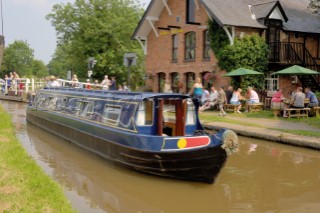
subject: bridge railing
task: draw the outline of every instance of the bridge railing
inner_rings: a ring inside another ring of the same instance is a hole
[[[6,95],[12,95],[19,96],[24,93],[33,93],[37,90],[49,85],[47,80],[43,79],[25,78],[21,78],[17,79],[13,79],[13,80],[9,79],[3,80],[0,84],[1,90],[1,94]],[[61,79],[57,79],[60,85],[60,87],[66,87],[94,89],[104,89],[103,85],[84,82],[76,82],[68,80]]]
[[[57,80],[60,84],[61,87],[66,87],[81,88],[85,88],[83,89],[90,87],[92,89],[103,89],[104,87],[102,85],[98,84],[83,82],[78,82],[67,80],[61,79],[57,79]]]
[[[1,93],[4,95],[6,95],[10,93],[13,95],[17,95],[22,93],[35,92],[37,89],[42,88],[46,85],[46,81],[42,80],[31,79],[27,78],[20,78],[18,79],[7,79],[0,82],[1,89]]]

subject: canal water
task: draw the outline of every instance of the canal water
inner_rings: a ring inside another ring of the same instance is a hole
[[[283,145],[270,142],[240,137],[240,151],[229,158],[214,184],[197,183],[173,180],[138,173],[115,166],[111,163],[33,125],[26,122],[25,108],[26,104],[14,102],[0,101],[2,105],[12,116],[16,129],[17,136],[23,146],[41,167],[44,171],[62,186],[66,195],[75,209],[79,212],[138,213],[207,213],[211,212],[220,213],[228,212],[235,213],[267,212],[288,213],[309,213],[318,212],[320,208],[320,151],[311,150]]]

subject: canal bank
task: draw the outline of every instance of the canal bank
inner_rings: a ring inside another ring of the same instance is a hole
[[[41,169],[36,163],[34,159],[27,153],[19,142],[15,135],[15,131],[17,127],[12,124],[12,119],[0,104],[0,116],[1,120],[0,125],[0,212],[75,212],[71,207],[69,202],[64,195],[62,188],[47,175]]]
[[[218,121],[202,121],[203,125],[206,129],[213,130],[219,130],[223,128],[227,128],[232,130],[239,135],[249,137],[275,142],[291,145],[303,147],[320,150],[320,138],[316,136],[314,137],[301,135],[292,133],[293,132],[303,132],[316,133],[320,132],[320,128],[297,122],[290,122],[289,120],[285,120],[277,118],[248,118],[243,116],[239,117],[232,114],[228,114],[224,117],[219,117],[217,113],[213,112],[206,112],[201,116],[209,116],[213,117],[212,120],[216,117]]]

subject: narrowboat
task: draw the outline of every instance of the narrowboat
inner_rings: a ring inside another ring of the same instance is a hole
[[[34,100],[29,102],[27,109],[27,121],[58,135],[75,144],[114,162],[137,171],[166,177],[178,179],[213,183],[216,177],[226,161],[228,154],[237,149],[238,145],[238,137],[233,131],[224,129],[214,134],[207,133],[199,122],[198,111],[199,104],[196,99],[192,99],[187,95],[177,94],[109,91],[103,90],[92,90],[68,88],[45,88],[38,90]]]

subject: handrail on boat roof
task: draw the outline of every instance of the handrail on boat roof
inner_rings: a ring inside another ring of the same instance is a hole
[[[143,100],[151,98],[176,98],[183,99],[190,98],[190,96],[177,93],[163,93],[143,92],[131,92],[112,90],[95,90],[79,88],[61,87],[46,87],[42,90],[49,91],[62,91],[84,95],[89,93],[96,95],[107,95],[107,98],[110,94],[113,98],[128,98],[128,96],[132,96],[130,97],[136,100]]]

